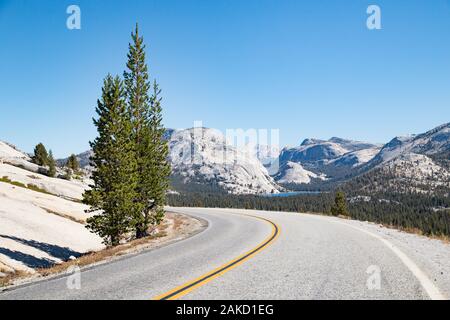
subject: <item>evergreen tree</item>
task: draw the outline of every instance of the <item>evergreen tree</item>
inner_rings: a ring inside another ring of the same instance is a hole
[[[42,166],[46,166],[48,163],[48,155],[47,151],[45,147],[42,143],[40,143],[35,147],[34,152],[34,154],[32,158],[32,161],[36,164]]]
[[[134,217],[135,213],[142,211],[141,204],[135,201],[138,197],[136,192],[138,180],[135,148],[130,118],[126,105],[125,94],[123,83],[118,77],[114,78],[109,76],[105,79],[102,91],[102,97],[98,102],[96,110],[99,119],[93,121],[100,135],[90,144],[94,154],[91,159],[94,170],[92,174],[93,184],[90,189],[83,194],[83,203],[90,205],[89,213],[98,210],[102,213],[89,218],[87,228],[100,235],[108,245],[117,245],[126,233],[130,231],[130,217]]]
[[[141,204],[142,210],[133,216],[132,223],[136,233],[136,238],[146,237],[148,228],[152,223],[157,224],[161,221],[163,214],[162,206],[164,202],[164,195],[166,187],[166,165],[159,159],[166,157],[167,153],[159,139],[162,128],[161,117],[161,110],[158,87],[154,88],[158,93],[150,98],[149,94],[150,86],[148,68],[145,59],[145,46],[139,32],[138,25],[132,35],[132,42],[129,46],[127,69],[124,73],[128,104],[128,109],[132,126],[132,134],[135,145],[135,153],[138,167],[137,172],[139,179],[136,190],[138,196],[136,201]],[[156,107],[156,113],[152,107]]]
[[[48,172],[48,176],[53,177],[55,177],[56,173],[56,163],[55,161],[51,150],[49,150],[48,159],[48,165],[49,167]]]
[[[77,157],[73,154],[71,154],[68,159],[66,165],[66,167],[72,170],[72,172],[76,173],[79,169],[79,163]]]
[[[340,215],[345,216],[349,216],[348,210],[347,209],[345,193],[341,191],[337,191],[339,192],[336,192],[334,205],[332,206],[331,211],[334,216],[338,216]]]
[[[153,89],[153,94],[151,98],[151,103],[149,125],[152,149],[150,160],[151,165],[148,169],[149,176],[148,183],[149,194],[152,200],[151,206],[147,207],[147,211],[152,211],[151,222],[153,224],[159,224],[164,217],[164,211],[163,207],[166,203],[166,193],[169,187],[169,176],[171,172],[171,167],[167,160],[169,150],[167,142],[164,138],[165,130],[162,121],[162,111],[160,94],[161,92],[157,83],[154,80]]]

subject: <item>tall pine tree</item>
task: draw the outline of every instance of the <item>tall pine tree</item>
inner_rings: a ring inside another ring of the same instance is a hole
[[[88,228],[101,236],[107,245],[117,245],[125,234],[130,231],[131,219],[138,212],[142,211],[141,204],[135,201],[139,196],[136,192],[138,183],[137,166],[135,151],[135,143],[130,120],[130,115],[127,110],[125,94],[123,83],[118,77],[114,78],[109,76],[105,79],[102,91],[102,97],[98,102],[96,110],[99,119],[93,121],[97,128],[99,135],[94,141],[90,143],[94,154],[91,159],[94,170],[92,176],[94,182],[90,189],[83,194],[83,202],[90,206],[89,213],[99,209],[100,213],[88,219]]]
[[[138,195],[136,201],[141,204],[142,210],[135,213],[132,219],[132,224],[136,233],[136,239],[148,235],[148,229],[151,224],[157,224],[163,219],[163,208],[165,193],[167,189],[167,168],[166,160],[167,152],[159,139],[162,135],[161,111],[160,100],[158,96],[149,96],[150,86],[148,68],[145,57],[145,46],[139,33],[138,24],[132,35],[132,41],[129,45],[127,68],[124,74],[127,96],[128,108],[132,125],[132,133],[135,144],[135,153],[138,167],[137,171],[138,181],[136,191]],[[157,95],[160,91],[156,86]],[[157,106],[156,112],[152,109]]]

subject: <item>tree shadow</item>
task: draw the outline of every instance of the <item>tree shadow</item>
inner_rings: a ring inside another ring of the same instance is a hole
[[[67,247],[63,247],[56,245],[41,242],[33,240],[28,240],[12,236],[4,235],[0,234],[0,237],[13,240],[21,243],[25,245],[33,247],[46,253],[53,257],[66,261],[72,256],[77,258],[81,256],[82,254],[71,249]]]
[[[14,251],[4,248],[0,248],[0,254],[2,254],[14,260],[22,262],[22,263],[31,268],[46,268],[50,267],[55,264],[55,262],[44,258],[38,258],[28,254],[24,254],[24,253],[18,251]]]

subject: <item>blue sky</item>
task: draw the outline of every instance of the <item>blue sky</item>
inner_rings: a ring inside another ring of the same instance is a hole
[[[86,150],[96,132],[91,120],[104,76],[108,73],[123,74],[131,30],[138,21],[148,47],[148,61],[151,72],[163,89],[165,125],[172,128],[192,127],[195,120],[202,120],[205,126],[221,129],[232,128],[280,129],[281,145],[297,145],[306,137],[326,138],[337,136],[376,142],[386,142],[396,135],[422,132],[450,120],[450,0],[369,1],[355,0],[288,1],[284,0],[161,0],[123,1],[81,0],[0,0],[0,139],[13,143],[30,152],[36,143],[43,142],[59,157]],[[367,30],[366,25],[366,10],[369,4],[379,4],[382,15],[382,30]],[[72,3],[81,7],[81,30],[67,30],[66,25],[66,9]]]

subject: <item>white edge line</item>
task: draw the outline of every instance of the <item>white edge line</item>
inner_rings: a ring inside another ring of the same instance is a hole
[[[436,286],[418,266],[404,253],[398,248],[390,242],[384,238],[371,232],[355,226],[339,221],[333,221],[333,222],[341,224],[359,231],[364,233],[380,241],[393,252],[396,254],[403,263],[413,274],[418,280],[428,295],[432,300],[446,300],[445,296],[442,294]]]

